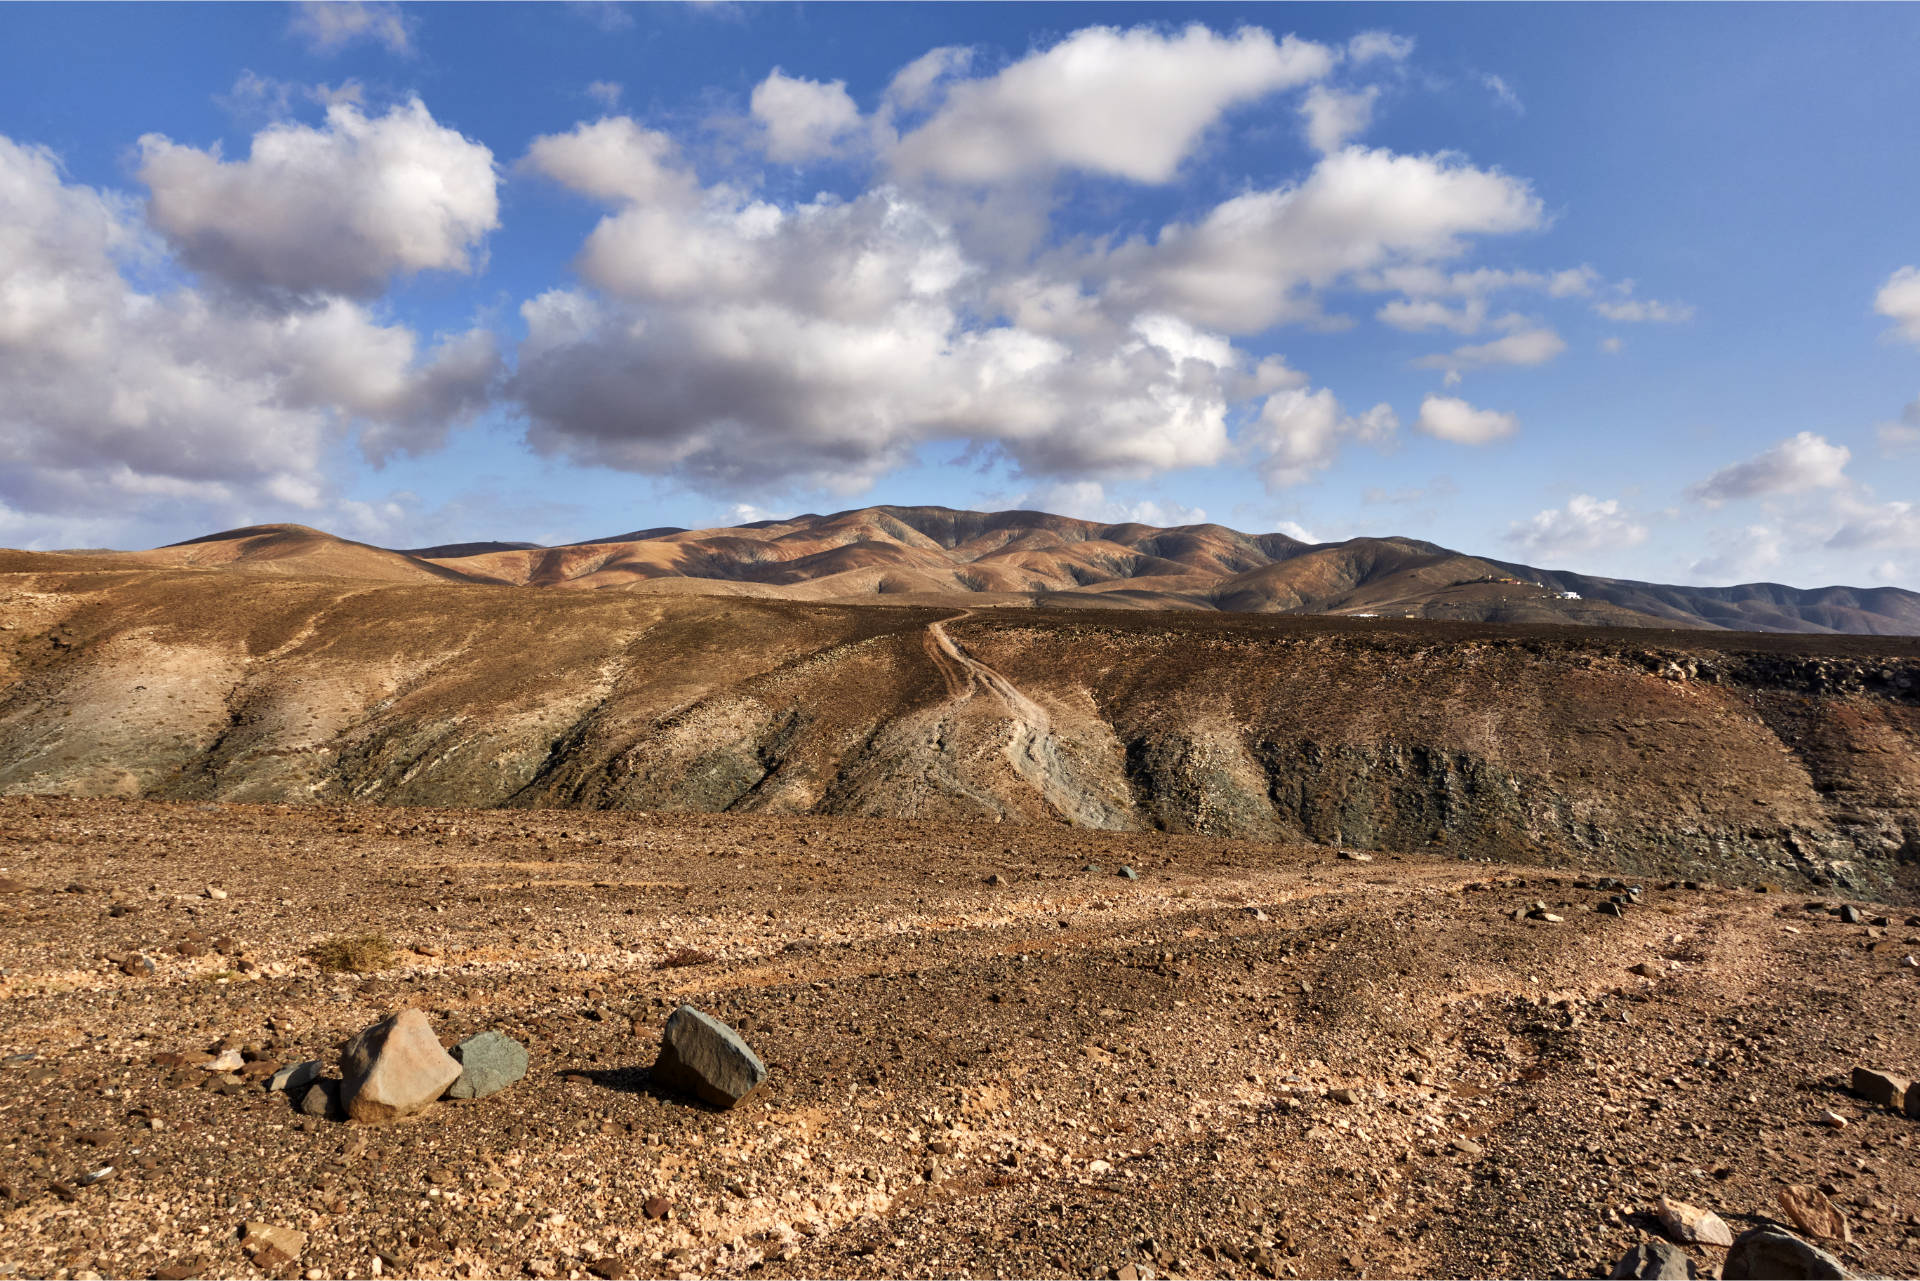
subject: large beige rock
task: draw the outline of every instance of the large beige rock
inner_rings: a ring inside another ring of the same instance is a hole
[[[1733,1235],[1727,1224],[1717,1215],[1710,1211],[1666,1197],[1661,1197],[1656,1204],[1657,1215],[1669,1233],[1684,1245],[1694,1243],[1726,1247],[1733,1243]]]
[[[1844,1213],[1818,1188],[1810,1185],[1791,1185],[1779,1191],[1778,1201],[1789,1220],[1803,1233],[1814,1238],[1846,1243],[1851,1241],[1850,1226]]]
[[[462,1073],[461,1064],[445,1052],[423,1012],[409,1007],[360,1032],[343,1045],[339,1059],[342,1073],[341,1098],[349,1118],[365,1122],[385,1121],[420,1110],[438,1099]]]

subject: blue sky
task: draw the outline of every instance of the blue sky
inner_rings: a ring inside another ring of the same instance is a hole
[[[242,523],[291,519],[395,547],[474,538],[579,539],[661,524],[700,526],[879,502],[1038,507],[1099,519],[1200,520],[1335,539],[1396,533],[1546,566],[1666,581],[1920,586],[1920,135],[1914,6],[1230,5],[665,6],[15,5],[0,11],[0,539],[19,546],[152,545]]]

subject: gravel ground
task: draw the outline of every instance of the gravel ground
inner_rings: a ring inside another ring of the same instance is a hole
[[[1772,1213],[1785,1184],[1822,1185],[1851,1219],[1850,1265],[1889,1275],[1920,1275],[1920,1126],[1846,1092],[1853,1065],[1920,1072],[1920,929],[1907,910],[1862,903],[1856,925],[1806,895],[1659,883],[1620,919],[1596,912],[1599,873],[1386,855],[1350,862],[1331,849],[984,823],[230,805],[10,797],[0,807],[0,1276],[1595,1276],[1655,1229],[1649,1210],[1661,1194],[1715,1210],[1738,1230]],[[402,1005],[424,1009],[444,1041],[499,1027],[532,1048],[531,1075],[504,1093],[376,1127],[305,1117],[263,1085],[273,1066],[332,1055],[341,1039]],[[666,1014],[685,1001],[730,1022],[773,1069],[763,1088],[724,1114],[653,1089],[647,1076]],[[330,936],[372,932],[397,946],[394,965],[371,975],[323,973],[304,953]],[[298,1259],[262,1271],[241,1247],[249,1220],[305,1233]],[[220,1047],[240,1047],[249,1066],[223,1076],[181,1061]]]

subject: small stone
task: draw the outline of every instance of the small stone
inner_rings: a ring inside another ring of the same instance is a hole
[[[11,877],[0,877],[0,894],[18,894],[27,892],[31,888],[28,883]]]
[[[1626,909],[1617,901],[1610,899],[1599,903],[1594,910],[1599,913],[1615,917],[1623,917]]]
[[[175,1263],[164,1265],[156,1269],[153,1274],[157,1281],[189,1281],[189,1279],[199,1277],[209,1269],[209,1265],[204,1259],[191,1258]]]
[[[1364,863],[1373,861],[1373,855],[1361,851],[1341,849],[1337,857],[1342,860]]]
[[[992,887],[1003,887],[1008,883],[1005,877],[998,873],[993,873],[984,879],[985,884]]]
[[[1354,1105],[1360,1103],[1360,1096],[1356,1090],[1346,1087],[1332,1089],[1328,1095],[1336,1102],[1346,1105]]]
[[[268,1092],[283,1092],[296,1096],[319,1077],[324,1065],[320,1060],[308,1060],[281,1068],[271,1076],[267,1088]]]
[[[604,1281],[624,1281],[633,1275],[621,1260],[611,1257],[594,1260],[587,1265],[587,1271]]]
[[[294,1229],[250,1220],[242,1226],[241,1247],[262,1270],[284,1268],[297,1261],[306,1243],[307,1233]]]
[[[664,1196],[655,1195],[648,1198],[644,1204],[643,1210],[648,1219],[658,1221],[667,1219],[673,1210],[671,1204]]]
[[[1851,1239],[1849,1223],[1844,1213],[1818,1188],[1810,1185],[1791,1185],[1779,1191],[1778,1201],[1790,1221],[1802,1232],[1812,1237],[1847,1244]]]
[[[682,1005],[669,1017],[663,1031],[660,1053],[651,1071],[655,1081],[668,1088],[690,1093],[723,1110],[735,1105],[766,1079],[767,1069],[760,1059],[729,1026],[689,1005]]]
[[[1844,905],[1839,912],[1839,919],[1846,924],[1860,924],[1863,918],[1859,910],[1851,905]]]
[[[361,1031],[343,1045],[339,1059],[342,1073],[341,1098],[348,1116],[358,1121],[383,1121],[416,1112],[438,1099],[461,1074],[461,1065],[444,1051],[423,1012],[408,1007]]]
[[[339,1082],[332,1080],[317,1080],[307,1089],[300,1102],[300,1110],[306,1116],[320,1118],[338,1118],[344,1115],[339,1103]]]
[[[1663,1241],[1650,1241],[1634,1246],[1616,1264],[1609,1276],[1617,1281],[1628,1278],[1637,1281],[1686,1281],[1691,1275],[1688,1256],[1679,1247]]]
[[[1733,1244],[1723,1264],[1722,1275],[1727,1281],[1851,1281],[1853,1275],[1832,1255],[1779,1228],[1763,1227],[1744,1232]]]
[[[460,1075],[447,1090],[447,1097],[455,1099],[482,1099],[503,1090],[526,1076],[530,1059],[526,1047],[498,1030],[487,1030],[470,1037],[454,1046],[449,1053],[462,1066]]]
[[[211,900],[224,900],[229,896],[225,890],[215,887],[209,886],[204,891],[204,897]]]
[[[1730,1246],[1734,1239],[1729,1227],[1716,1213],[1662,1196],[1656,1204],[1656,1211],[1662,1223],[1671,1235],[1684,1244],[1696,1243],[1719,1246]]]
[[[1117,876],[1122,879],[1133,880],[1138,880],[1138,875],[1130,866],[1124,865],[1117,870]]]
[[[1856,1066],[1851,1073],[1851,1092],[1872,1102],[1896,1111],[1902,1111],[1912,1083],[1906,1078],[1883,1071]]]
[[[1630,967],[1630,972],[1643,977],[1652,978],[1659,977],[1663,972],[1660,967],[1650,962],[1642,962]]]
[[[1836,1130],[1846,1128],[1849,1123],[1848,1119],[1840,1114],[1831,1110],[1827,1110],[1822,1113],[1820,1120],[1821,1124]]]
[[[246,1061],[239,1048],[229,1048],[222,1051],[213,1059],[200,1065],[202,1069],[209,1072],[222,1073],[237,1072],[246,1065]]]
[[[151,959],[136,953],[127,955],[118,961],[118,967],[123,974],[139,977],[153,975],[156,967]]]
[[[1451,1140],[1450,1146],[1454,1151],[1466,1156],[1478,1156],[1484,1153],[1484,1147],[1473,1140],[1462,1137]]]

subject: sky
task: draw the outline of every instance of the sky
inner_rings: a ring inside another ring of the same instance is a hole
[[[1210,522],[1322,541],[1393,534],[1549,568],[1669,582],[1920,587],[1920,129],[1920,5],[697,5],[0,5],[0,545],[146,547],[252,523],[295,522],[402,549],[476,539],[573,542],[662,525],[704,527],[883,503],[1040,509],[1102,521]]]

